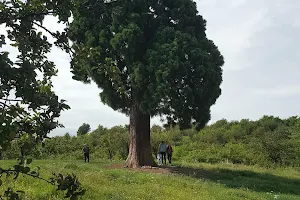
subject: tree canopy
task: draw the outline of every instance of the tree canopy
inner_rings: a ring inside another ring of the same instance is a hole
[[[91,128],[89,124],[83,123],[79,128],[77,132],[78,137],[80,135],[84,135],[88,133],[89,131],[90,133]]]
[[[74,19],[70,26],[69,35],[73,43],[74,52],[72,62],[72,71],[75,79],[85,82],[95,81],[102,90],[100,96],[102,101],[114,109],[129,115],[133,104],[137,104],[143,113],[151,116],[160,115],[166,116],[168,124],[178,124],[183,128],[187,128],[194,124],[201,128],[210,120],[210,107],[214,104],[221,93],[220,85],[222,81],[222,71],[221,67],[224,63],[223,58],[214,42],[206,38],[206,21],[198,13],[195,2],[188,0],[142,0],[128,1],[124,0],[112,1],[89,0],[74,10],[73,15]]]

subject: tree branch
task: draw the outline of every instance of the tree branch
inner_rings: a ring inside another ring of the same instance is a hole
[[[50,31],[50,30],[38,23],[33,21],[33,25],[34,24],[41,28],[47,32],[53,37],[57,39],[58,39],[58,38],[57,34],[54,33]],[[70,44],[63,43],[63,44],[70,52],[74,54],[74,52],[69,45]],[[69,55],[71,56],[70,53]]]
[[[47,32],[52,36],[56,38],[57,38],[57,35],[54,33],[50,31],[50,30],[38,23],[33,21],[33,25],[34,24],[41,28]]]
[[[9,107],[7,104],[0,101],[0,103],[2,106],[3,107]]]
[[[41,16],[46,15],[54,14],[56,12],[54,11],[50,11],[46,12],[36,13],[32,13],[22,16],[20,16],[14,19],[19,19],[20,20],[25,19],[29,17]]]
[[[13,99],[0,99],[1,100],[8,101],[21,102],[23,100]]]
[[[19,171],[13,170],[4,170],[4,168],[2,172],[5,173],[13,172],[18,173],[29,176],[35,178],[40,179],[38,180],[42,180],[46,182],[55,186],[56,185],[52,182],[43,178],[29,174]]]
[[[51,11],[38,13],[32,13],[22,16],[18,16],[14,10],[10,8],[9,7],[10,13],[11,11],[11,17],[9,17],[10,15],[7,13],[3,15],[1,15],[1,23],[4,22],[10,21],[13,20],[23,20],[30,17],[39,16],[43,16],[44,14],[44,16],[48,15],[55,14],[55,11]]]

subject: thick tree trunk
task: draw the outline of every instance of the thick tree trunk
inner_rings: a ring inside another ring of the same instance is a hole
[[[150,115],[146,115],[142,113],[137,103],[131,106],[130,115],[130,139],[129,152],[125,165],[130,168],[137,168],[143,166],[153,166],[154,164],[154,160],[151,153],[150,142]]]

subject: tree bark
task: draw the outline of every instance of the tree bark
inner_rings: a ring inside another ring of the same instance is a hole
[[[154,160],[151,153],[150,142],[150,115],[142,113],[140,109],[138,104],[134,103],[131,107],[130,114],[130,139],[129,152],[125,165],[130,168],[138,168],[142,166],[154,166]]]

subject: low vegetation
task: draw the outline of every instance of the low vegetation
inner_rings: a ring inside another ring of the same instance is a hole
[[[165,141],[172,144],[174,151],[174,160],[195,163],[199,162],[214,163],[228,163],[250,165],[257,165],[265,167],[292,166],[298,167],[300,163],[300,118],[296,117],[291,117],[287,119],[282,119],[271,116],[265,116],[256,121],[245,120],[229,122],[225,120],[221,120],[198,131],[194,129],[190,129],[182,131],[177,127],[171,128],[163,128],[156,125],[151,128],[151,144],[153,158],[156,155],[158,146],[161,140]],[[47,159],[51,158],[70,159],[78,160],[82,159],[82,154],[81,149],[85,143],[89,144],[91,151],[91,159],[125,160],[128,154],[129,142],[129,137],[128,126],[118,126],[108,129],[100,125],[97,129],[86,135],[72,136],[68,133],[63,136],[57,136],[44,141],[44,145],[40,145],[26,153],[28,155],[36,159]],[[25,145],[30,146],[31,138],[14,141],[8,150],[2,153],[5,159],[14,159],[20,157],[20,150]]]
[[[51,172],[66,174],[76,174],[86,192],[81,199],[203,199],[256,199],[299,199],[300,171],[300,118],[294,117],[283,119],[271,116],[265,116],[256,121],[246,120],[229,122],[225,120],[221,120],[199,131],[195,129],[181,130],[177,127],[168,128],[155,125],[151,127],[151,145],[153,158],[157,153],[157,147],[162,140],[172,144],[174,151],[174,165],[157,169],[134,169],[122,168],[128,153],[129,139],[128,126],[116,126],[109,129],[100,125],[97,129],[88,134],[73,136],[68,133],[63,136],[56,136],[50,139],[46,139],[43,143],[32,148],[27,148],[34,143],[34,138],[27,137],[12,141],[11,145],[3,154],[4,160],[0,162],[1,167],[6,168],[13,166],[15,161],[10,161],[21,156],[21,152],[28,158],[34,158],[31,168],[39,166],[45,179],[51,177]],[[20,190],[26,192],[26,196],[30,199],[62,199],[66,193],[57,190],[54,186],[33,178],[20,176],[18,180],[1,178],[4,186],[0,191],[0,195],[4,188],[11,187],[16,191]],[[91,151],[91,163],[83,162],[82,148],[85,143],[89,144]]]

